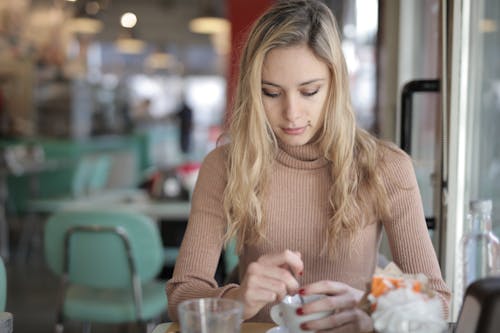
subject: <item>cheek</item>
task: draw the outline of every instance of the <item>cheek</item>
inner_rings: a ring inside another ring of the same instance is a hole
[[[267,113],[267,118],[272,128],[276,128],[279,124],[279,119],[277,119],[276,115],[272,114],[274,113],[269,113],[268,115]]]
[[[324,105],[322,104],[318,104],[314,109],[314,114],[311,114],[311,118],[314,119],[315,127],[316,128],[321,128],[323,125],[324,120],[325,116],[325,112]]]
[[[321,103],[315,103],[310,109],[310,115],[317,120],[321,119],[323,115],[323,104]]]
[[[268,120],[272,125],[279,116],[279,112],[275,104],[276,103],[268,102],[263,102],[264,111]]]

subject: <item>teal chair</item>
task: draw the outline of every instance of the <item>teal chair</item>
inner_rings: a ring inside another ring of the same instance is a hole
[[[109,175],[111,164],[111,157],[105,154],[90,154],[80,158],[74,173],[71,186],[72,190],[72,196],[77,197],[88,195],[104,189],[106,187]]]
[[[104,154],[88,154],[80,158],[74,169],[73,175],[71,181],[71,193],[68,195],[61,195],[53,197],[42,196],[27,200],[27,209],[31,214],[22,227],[20,239],[18,245],[18,259],[22,262],[27,262],[33,238],[40,232],[41,228],[39,219],[41,214],[50,214],[65,208],[66,206],[78,204],[79,200],[96,194],[104,190],[108,182],[111,163],[111,156]]]
[[[0,256],[0,312],[6,311],[5,310],[7,292],[6,288],[7,282],[6,272],[4,264],[2,259]]]
[[[239,283],[239,257],[237,253],[236,246],[237,244],[235,239],[234,238],[229,241],[224,251],[224,265],[225,273],[224,284],[231,283]]]
[[[164,261],[162,242],[157,225],[149,216],[131,212],[74,210],[56,213],[49,218],[44,231],[45,256],[49,267],[53,272],[61,277],[61,295],[56,326],[56,332],[64,331],[64,323],[69,320],[82,322],[89,332],[92,323],[124,324],[134,322],[146,328],[162,315],[166,313],[167,301],[165,290],[165,282],[156,280]]]
[[[88,195],[105,189],[106,188],[109,177],[112,161],[111,157],[106,154],[101,154],[97,156],[96,155],[93,161],[93,169],[90,177],[88,181]]]
[[[239,257],[237,253],[236,246],[236,239],[231,239],[227,245],[224,252],[224,262],[226,274],[230,274],[229,273],[234,271],[237,267],[239,262]]]

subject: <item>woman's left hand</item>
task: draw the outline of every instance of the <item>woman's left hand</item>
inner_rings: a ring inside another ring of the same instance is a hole
[[[302,314],[305,315],[316,312],[327,311],[334,311],[331,315],[321,319],[305,322],[303,329],[325,332],[369,332],[373,331],[373,323],[371,317],[366,313],[357,307],[357,305],[364,293],[363,291],[353,288],[344,283],[325,280],[302,286],[299,292],[302,295],[322,294],[327,296],[316,301],[308,303],[302,306]]]

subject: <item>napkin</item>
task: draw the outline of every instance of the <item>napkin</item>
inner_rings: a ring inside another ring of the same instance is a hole
[[[424,333],[439,333],[446,329],[447,326],[445,320],[441,317],[442,312],[440,300],[428,286],[428,280],[426,276],[422,274],[411,275],[403,273],[394,263],[390,263],[385,269],[376,271],[367,287],[367,291],[360,304],[361,308],[371,315],[374,323],[374,327],[377,332],[384,333],[403,333],[407,332]]]

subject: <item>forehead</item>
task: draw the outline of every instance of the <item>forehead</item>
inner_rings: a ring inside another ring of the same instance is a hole
[[[324,79],[328,78],[329,74],[328,66],[323,60],[316,56],[310,48],[304,44],[291,46],[274,48],[267,53],[264,59],[262,70],[262,79],[268,81],[279,84],[288,83],[300,83],[312,79]]]

